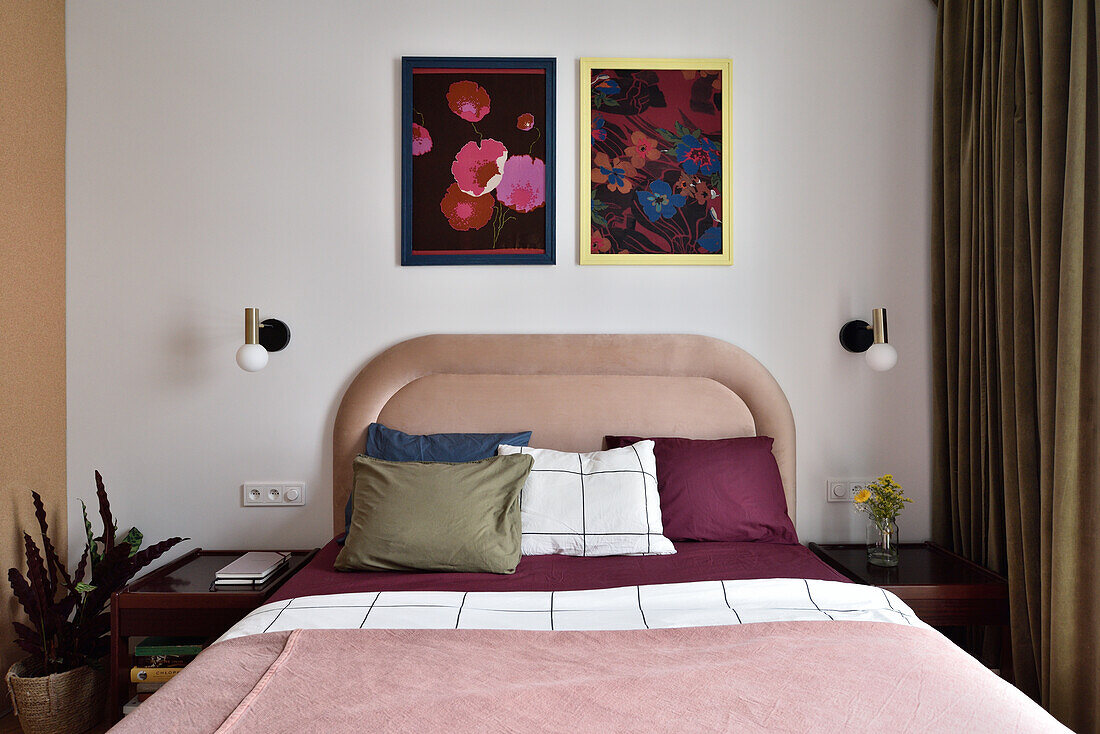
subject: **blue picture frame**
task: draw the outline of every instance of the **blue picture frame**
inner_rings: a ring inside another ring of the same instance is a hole
[[[555,220],[556,59],[515,57],[402,57],[401,166],[401,265],[489,265],[556,264]]]

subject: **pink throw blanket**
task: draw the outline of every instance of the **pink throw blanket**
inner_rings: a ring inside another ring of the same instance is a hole
[[[774,622],[730,626],[621,631],[555,632],[483,630],[300,630],[239,637],[213,646],[111,732],[217,732],[221,734],[266,734],[286,732],[632,732],[728,731],[733,732],[1035,732],[1068,731],[1033,702],[934,631],[874,622]]]

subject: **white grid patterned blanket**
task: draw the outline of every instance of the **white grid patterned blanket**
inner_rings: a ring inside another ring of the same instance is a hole
[[[590,590],[545,592],[462,592],[404,591],[349,593],[301,597],[269,603],[253,611],[222,636],[222,640],[254,634],[297,629],[496,629],[519,630],[615,630],[732,625],[760,622],[850,620],[883,622],[928,628],[896,595],[875,587],[831,581],[796,579],[762,579],[756,580],[710,581],[632,586]]]

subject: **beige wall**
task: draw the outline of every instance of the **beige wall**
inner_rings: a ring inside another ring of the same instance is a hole
[[[23,529],[30,529],[34,521],[29,489],[40,491],[46,502],[54,541],[64,554],[66,545],[65,246],[65,10],[63,0],[0,0],[0,261],[0,568],[4,573],[0,586],[0,673],[23,654],[12,643],[11,620],[16,608],[6,577],[6,570],[17,562]],[[6,694],[0,702],[0,712],[9,706]]]

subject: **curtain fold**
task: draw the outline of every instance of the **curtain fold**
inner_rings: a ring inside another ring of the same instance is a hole
[[[934,109],[934,188],[932,260],[934,399],[934,458],[933,531],[939,541],[1009,578],[1015,682],[1076,731],[1100,731],[1100,421],[1100,114],[1100,12],[1097,0],[939,0]]]

